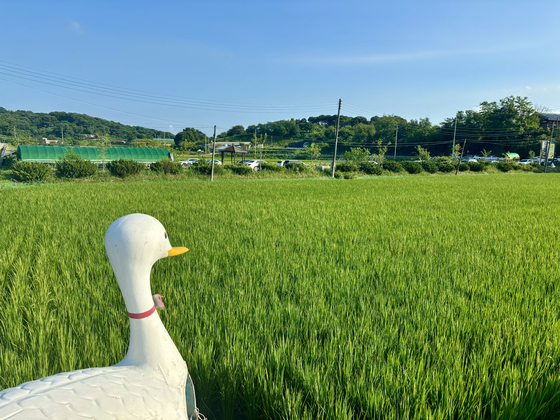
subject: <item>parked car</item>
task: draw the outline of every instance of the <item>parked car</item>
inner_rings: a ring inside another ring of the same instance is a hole
[[[523,159],[518,162],[521,164],[531,164],[533,163],[533,159]]]
[[[468,158],[466,157],[462,159],[461,162],[477,162],[477,160],[471,157],[472,158]]]
[[[278,161],[276,164],[280,166],[284,166],[289,163],[294,163],[301,164],[306,166],[308,165],[304,162],[299,160],[281,160],[283,161]]]
[[[552,159],[548,159],[548,161],[547,166],[551,168],[555,168],[555,166]],[[542,159],[540,163],[541,166],[545,166],[545,159]]]
[[[181,165],[184,166],[190,166],[200,161],[200,159],[196,158],[191,158],[184,161],[180,161]],[[214,160],[214,164],[217,165],[222,165],[221,161],[217,160]],[[206,162],[210,163],[213,161],[210,159],[206,159]]]
[[[246,160],[245,162],[241,161],[237,162],[239,164],[243,164],[253,169],[254,170],[258,170],[261,163],[267,163],[266,161],[262,160]]]
[[[189,158],[189,159],[182,161],[180,161],[180,164],[183,166],[189,166],[197,162],[198,162],[199,159],[197,158]]]

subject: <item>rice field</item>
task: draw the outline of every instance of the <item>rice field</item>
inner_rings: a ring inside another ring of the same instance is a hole
[[[560,175],[507,174],[487,176],[392,177],[351,180],[168,181],[117,183],[65,183],[0,190],[0,389],[63,371],[114,364],[124,358],[128,342],[128,320],[124,303],[104,250],[103,238],[109,224],[122,215],[138,212],[152,215],[164,223],[172,245],[191,248],[187,254],[157,262],[152,271],[152,292],[162,294],[167,308],[159,314],[190,368],[200,409],[210,419],[459,419],[560,418],[560,272],[558,268],[560,231],[556,213],[560,207]]]

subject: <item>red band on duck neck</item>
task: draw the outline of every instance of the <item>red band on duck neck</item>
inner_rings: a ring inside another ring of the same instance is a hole
[[[128,314],[129,318],[134,319],[140,319],[145,318],[149,316],[154,313],[156,309],[155,304],[151,309],[142,313],[132,313],[128,312]]]

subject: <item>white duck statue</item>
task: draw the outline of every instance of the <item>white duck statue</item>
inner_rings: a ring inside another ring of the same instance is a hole
[[[184,253],[189,249],[181,247],[171,247],[166,231],[160,222],[151,216],[140,214],[132,214],[120,218],[111,224],[105,236],[105,247],[124,299],[130,320],[130,342],[126,357],[116,365],[100,368],[93,368],[58,374],[22,384],[16,387],[0,391],[0,420],[82,420],[86,419],[105,420],[137,419],[187,420],[204,419],[196,407],[194,389],[186,364],[158,316],[156,307],[164,307],[159,295],[152,296],[150,288],[150,274],[153,264],[159,259]]]

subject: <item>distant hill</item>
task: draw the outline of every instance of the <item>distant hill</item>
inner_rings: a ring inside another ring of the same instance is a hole
[[[29,111],[10,111],[0,107],[0,142],[24,144],[39,143],[43,137],[52,140],[60,140],[63,133],[65,143],[81,144],[87,141],[86,134],[90,137],[103,137],[109,140],[120,140],[128,143],[138,139],[168,138],[173,139],[174,135],[169,132],[164,132],[138,126],[130,126],[83,114],[62,112],[36,113]]]

